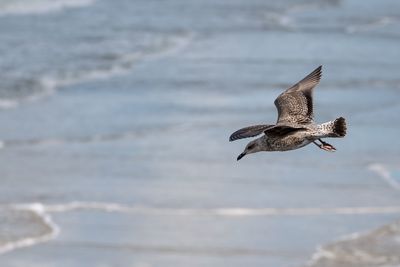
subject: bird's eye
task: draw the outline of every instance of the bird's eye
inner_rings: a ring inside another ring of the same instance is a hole
[[[253,144],[251,145],[249,145],[247,149],[249,150],[253,149],[255,145]]]

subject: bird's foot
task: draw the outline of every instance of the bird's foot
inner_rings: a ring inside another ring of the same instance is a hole
[[[331,152],[335,152],[336,150],[336,148],[331,145],[327,143],[322,143],[324,144],[321,144],[320,148],[326,151]]]
[[[336,148],[332,145],[319,139],[319,142],[320,140],[321,144],[319,144],[315,142],[313,143],[316,144],[320,149],[330,152],[335,152],[336,150]]]
[[[332,145],[319,139],[319,141],[320,141],[322,145],[322,149],[324,149],[324,150],[333,152],[336,151],[336,148]]]

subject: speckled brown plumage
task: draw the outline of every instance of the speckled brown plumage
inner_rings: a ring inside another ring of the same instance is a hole
[[[239,159],[247,154],[262,151],[285,151],[299,148],[313,142],[321,148],[325,150],[334,151],[336,148],[321,140],[321,138],[332,137],[344,137],[346,133],[346,124],[345,119],[341,117],[335,120],[320,124],[314,123],[313,100],[313,90],[320,80],[322,73],[322,67],[321,65],[303,79],[286,90],[278,96],[274,102],[278,112],[278,118],[275,125],[265,124],[246,127],[236,131],[230,136],[230,141],[244,138],[253,137],[264,133],[265,135],[251,142],[247,145],[245,151],[237,158]],[[321,141],[321,145],[314,142],[317,140]]]

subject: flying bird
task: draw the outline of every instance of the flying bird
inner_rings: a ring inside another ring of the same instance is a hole
[[[313,89],[320,82],[322,71],[321,65],[303,79],[279,95],[274,102],[278,112],[278,118],[276,124],[267,124],[250,126],[238,130],[231,135],[229,140],[233,141],[244,138],[254,137],[263,134],[262,136],[248,143],[245,149],[237,158],[238,161],[246,155],[262,151],[285,151],[297,149],[313,143],[323,150],[333,152],[337,150],[331,145],[321,139],[330,137],[339,138],[346,136],[346,120],[342,117],[320,124],[314,123],[313,102]]]

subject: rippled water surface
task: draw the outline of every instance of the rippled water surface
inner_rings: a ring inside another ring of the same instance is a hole
[[[349,0],[219,1],[37,0],[0,0],[0,146],[0,263],[1,267],[34,266],[111,266],[271,266],[278,267],[399,266],[400,176],[399,132],[400,96],[400,1],[373,1]],[[302,78],[319,65],[323,65],[323,78],[314,95],[316,121],[323,122],[343,115],[347,120],[349,134],[343,139],[328,140],[338,149],[336,153],[327,153],[312,145],[299,150],[282,153],[259,153],[235,162],[248,140],[229,143],[228,136],[237,129],[252,124],[275,122],[277,114],[273,102],[279,93]]]

